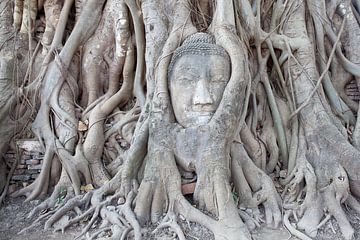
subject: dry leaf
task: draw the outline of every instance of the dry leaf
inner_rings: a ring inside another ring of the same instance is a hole
[[[88,192],[94,189],[94,188],[92,184],[89,184],[85,186],[81,186],[80,190],[83,191]]]
[[[78,127],[78,131],[79,131],[83,132],[88,130],[88,120],[84,121],[86,122],[80,121],[79,120]]]

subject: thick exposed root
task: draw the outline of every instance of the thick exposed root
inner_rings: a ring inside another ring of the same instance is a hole
[[[26,187],[12,194],[13,197],[24,195],[27,197],[26,201],[30,201],[35,199],[42,195],[44,195],[47,193],[47,189],[49,185],[49,172],[51,168],[52,158],[53,160],[54,154],[54,150],[49,147],[46,151],[44,157],[44,161],[42,169],[39,176],[36,179],[33,183]]]
[[[179,240],[186,240],[185,236],[178,223],[177,222],[177,218],[175,213],[171,211],[169,211],[163,219],[159,226],[152,232],[155,233],[159,230],[163,228],[169,228],[173,231],[174,231]]]
[[[42,212],[47,212],[47,211],[52,209],[56,209],[62,206],[63,205],[74,196],[74,192],[72,188],[71,183],[65,172],[66,171],[62,171],[62,175],[54,190],[51,195],[51,196],[41,203],[36,207],[29,213],[28,218],[31,218],[38,214]]]
[[[55,30],[60,17],[60,14],[62,6],[62,1],[56,0],[52,0],[54,1],[45,1],[44,4],[44,8],[46,21],[46,26],[42,41],[44,45],[50,46],[52,41],[55,34]]]
[[[240,195],[240,206],[247,208],[255,208],[262,204],[265,209],[265,214],[266,224],[270,227],[277,228],[281,221],[280,202],[280,198],[276,190],[271,178],[268,176],[260,169],[254,164],[247,154],[242,144],[234,142],[232,146],[232,150],[231,152],[232,156],[233,166],[233,178],[238,178],[240,169],[236,172],[234,172],[236,168],[234,165],[238,164],[242,169],[244,176],[242,181],[233,181],[236,189]],[[248,195],[252,190],[253,194],[252,195]],[[246,184],[249,188],[249,190],[246,189]],[[243,192],[249,192],[246,194]]]
[[[6,175],[6,165],[3,160],[3,159],[0,158],[0,174],[2,175],[0,179],[0,181],[2,181],[0,185],[0,208],[3,203],[5,198],[5,197],[7,194],[10,183],[10,180],[13,175],[18,164],[18,156],[12,165],[8,175]]]
[[[74,190],[76,194],[79,194],[80,192],[81,181],[79,173],[82,173],[85,179],[85,185],[87,184],[91,184],[91,176],[89,168],[89,164],[83,154],[82,145],[81,143],[78,144],[75,151],[75,155],[73,156],[65,149],[59,141],[57,141],[57,152],[60,158],[62,159],[63,163],[63,167],[65,168],[68,175],[71,180]]]
[[[29,219],[39,215],[32,223],[31,225],[21,230],[18,234],[22,234],[32,228],[36,227],[45,219],[56,213],[56,211],[64,205],[71,199],[75,196],[70,182],[66,175],[63,175],[60,180],[57,184],[51,196],[42,202],[31,211],[28,215]],[[65,173],[64,171],[61,173]]]
[[[110,182],[101,188],[87,193],[84,195],[79,195],[72,198],[60,205],[55,209],[39,217],[39,218],[36,222],[49,216],[51,217],[45,222],[45,230],[56,224],[55,231],[59,230],[63,232],[68,227],[79,222],[89,220],[88,222],[78,237],[86,235],[91,239],[93,239],[102,232],[105,231],[112,230],[114,236],[117,236],[122,239],[126,238],[130,231],[134,231],[134,235],[135,239],[141,239],[141,229],[133,211],[132,212],[131,205],[135,196],[135,192],[131,191],[127,196],[125,201],[120,192],[114,193],[114,189],[117,189],[117,184],[113,184]],[[99,216],[102,218],[104,227],[94,233],[90,237],[88,232]],[[76,216],[70,219],[67,215],[72,211],[76,212]],[[42,203],[36,210],[30,214],[34,214],[44,207]],[[112,195],[105,196],[110,193]]]
[[[244,143],[246,149],[248,153],[253,160],[257,167],[258,167],[263,170],[265,170],[266,166],[266,149],[263,142],[255,137],[248,126],[245,124],[240,133],[241,138]]]
[[[289,217],[290,213],[291,212],[287,211],[284,216],[284,224],[285,226],[289,231],[292,235],[302,240],[311,240],[311,238],[299,231],[295,228],[292,225],[289,220]]]
[[[333,175],[332,181],[327,185],[322,188],[318,188],[319,184],[312,166],[303,157],[303,161],[299,163],[289,177],[291,180],[286,187],[284,193],[285,201],[284,208],[288,209],[284,221],[287,224],[289,220],[288,218],[291,211],[298,217],[300,218],[297,224],[298,229],[304,230],[307,235],[311,237],[316,237],[318,229],[322,226],[333,216],[339,224],[342,233],[345,239],[352,239],[354,231],[341,206],[345,201],[350,202],[355,209],[358,205],[358,204],[350,194],[348,177],[345,171],[342,167],[338,167],[337,173]],[[294,229],[289,229],[293,234],[302,238],[307,239],[303,234]],[[303,183],[306,183],[306,189],[303,189]],[[289,225],[286,227],[290,228],[293,226]],[[304,197],[303,190],[306,192]],[[336,166],[331,167],[336,168]]]
[[[58,210],[55,213],[55,214],[50,217],[46,222],[44,228],[47,229],[48,229],[57,221],[69,211],[81,206],[81,205],[85,205],[89,204],[92,195],[91,191],[83,196],[81,195],[79,195],[71,199],[63,206]]]
[[[214,234],[216,239],[250,239],[250,235],[239,215],[230,188],[229,180],[224,173],[223,168],[211,163],[207,164],[201,173],[199,173],[194,196],[199,208],[210,211],[216,216],[217,220],[207,216],[196,209],[182,196],[180,184],[181,183],[179,171],[177,170],[174,157],[169,153],[159,153],[154,154],[153,162],[148,162],[146,166],[144,179],[141,184],[136,202],[135,212],[141,223],[151,220],[156,222],[165,210],[168,214],[164,224],[172,228],[177,233],[179,237],[183,237],[182,233],[177,226],[174,219],[174,212],[179,213],[187,219],[198,223],[210,229]],[[159,174],[150,174],[150,171],[156,170]]]

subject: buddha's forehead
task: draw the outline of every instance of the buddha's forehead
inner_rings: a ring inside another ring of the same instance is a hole
[[[230,63],[226,57],[219,55],[185,55],[178,59],[176,63],[175,63],[173,67],[173,71],[184,71],[183,74],[187,71],[206,71],[211,70],[222,71],[228,71],[230,64]]]

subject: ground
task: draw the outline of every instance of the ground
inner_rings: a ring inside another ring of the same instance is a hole
[[[45,231],[42,226],[38,226],[32,229],[24,234],[17,234],[20,230],[29,226],[33,219],[28,219],[27,216],[31,209],[37,205],[37,201],[33,201],[29,203],[24,203],[24,198],[11,198],[7,199],[5,203],[0,210],[0,222],[2,223],[0,226],[0,239],[3,240],[18,240],[22,239],[33,240],[40,240],[57,239],[68,240],[76,238],[76,228],[72,228],[64,234],[58,232],[54,233],[52,229]]]
[[[77,235],[82,230],[82,226],[78,225],[72,226],[63,233],[59,232],[53,232],[53,229],[48,230],[44,230],[42,223],[22,234],[18,234],[19,230],[28,227],[35,219],[28,219],[27,216],[31,209],[37,205],[39,201],[33,201],[28,203],[24,203],[24,198],[8,198],[5,203],[0,209],[0,240],[46,240],[53,239],[70,240],[74,239]],[[184,230],[186,238],[190,240],[213,240],[212,233],[200,225],[180,220],[181,226]],[[275,230],[263,227],[259,230],[252,233],[254,240],[296,240],[296,238],[291,236],[285,229]],[[313,240],[342,240],[343,238],[336,222],[337,221],[331,220],[321,228],[316,239]],[[144,239],[153,240],[164,240],[173,239],[171,232],[166,230],[160,231],[155,234],[152,233],[156,226],[151,225],[144,228]],[[356,232],[354,240],[360,240],[360,215],[356,215],[352,210],[345,209],[348,215],[350,221]],[[133,239],[130,235],[129,240]]]

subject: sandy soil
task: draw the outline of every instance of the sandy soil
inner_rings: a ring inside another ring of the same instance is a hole
[[[58,232],[55,233],[51,230],[46,231],[43,229],[43,225],[39,224],[33,228],[23,234],[19,235],[19,231],[31,225],[31,223],[36,219],[28,219],[27,216],[30,211],[38,204],[38,201],[34,201],[29,203],[24,203],[24,198],[18,198],[12,199],[7,198],[5,203],[0,210],[0,239],[3,240],[43,240],[56,239],[67,240],[71,240],[75,238],[78,231],[81,231],[75,228],[71,228],[63,234]]]

